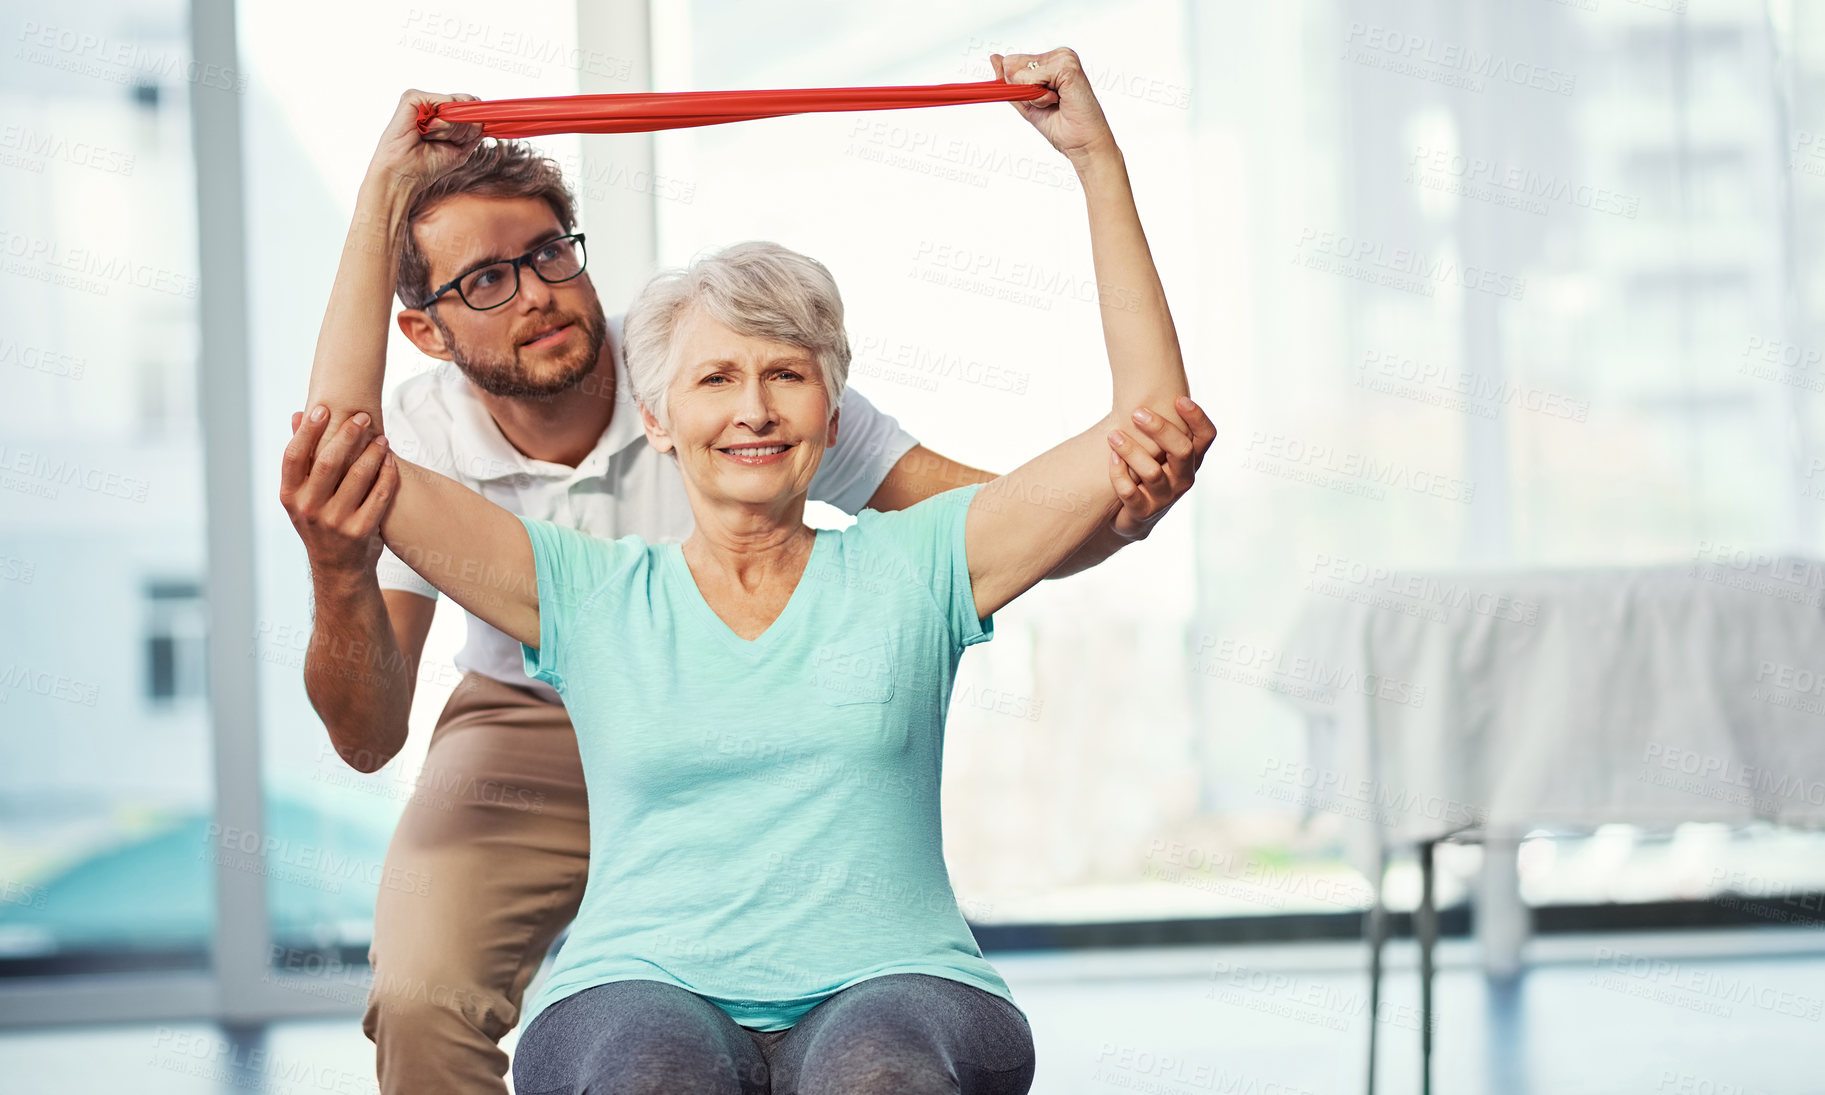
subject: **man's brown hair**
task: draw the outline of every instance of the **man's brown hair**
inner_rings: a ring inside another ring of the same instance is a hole
[[[431,292],[429,261],[418,246],[414,230],[416,222],[446,199],[463,194],[509,198],[543,198],[552,209],[564,233],[574,231],[575,201],[558,165],[522,141],[482,139],[464,162],[436,178],[417,193],[408,209],[405,234],[396,279],[396,296],[406,308],[417,309]]]

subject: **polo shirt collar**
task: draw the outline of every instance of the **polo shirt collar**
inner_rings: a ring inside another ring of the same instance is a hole
[[[590,454],[574,469],[561,464],[530,458],[520,452],[507,440],[465,376],[452,367],[446,373],[451,385],[452,432],[456,450],[473,456],[469,466],[475,479],[482,482],[525,476],[568,479],[605,474],[610,459],[629,446],[646,441],[638,407],[633,398],[622,350],[622,315],[608,317],[607,341],[616,380],[615,409],[608,427]]]

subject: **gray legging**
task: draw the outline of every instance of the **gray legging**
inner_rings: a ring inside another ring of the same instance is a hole
[[[1027,1095],[1035,1072],[1035,1052],[1029,1025],[1013,1004],[973,986],[925,974],[891,974],[871,978],[832,995],[786,1030],[763,1032],[744,1029],[711,1002],[680,987],[651,980],[618,981],[584,990],[548,1007],[521,1036],[513,1060],[514,1088],[521,1095],[589,1092],[593,1095],[822,1095]]]

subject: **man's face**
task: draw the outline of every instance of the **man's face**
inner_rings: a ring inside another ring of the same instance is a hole
[[[487,310],[471,309],[453,288],[424,312],[442,335],[444,353],[476,387],[497,397],[548,398],[576,386],[596,368],[606,338],[607,320],[587,272],[557,284],[544,283],[527,262],[520,267],[518,291],[507,303]],[[430,289],[439,286],[489,262],[515,258],[564,233],[548,203],[536,198],[498,198],[462,195],[444,201],[412,226],[430,267]]]

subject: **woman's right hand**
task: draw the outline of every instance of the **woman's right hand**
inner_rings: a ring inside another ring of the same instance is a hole
[[[433,120],[428,133],[420,134],[417,123],[421,104],[477,100],[477,96],[461,93],[444,95],[409,89],[402,93],[395,111],[378,143],[369,172],[383,171],[417,189],[467,159],[482,136],[482,125],[474,122],[454,124],[439,118]]]

